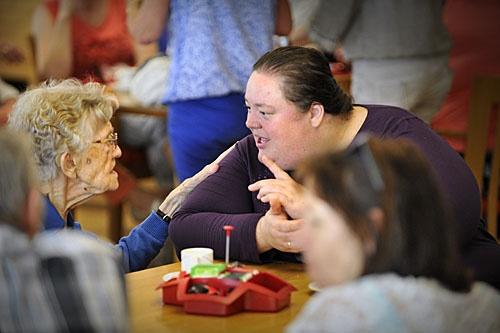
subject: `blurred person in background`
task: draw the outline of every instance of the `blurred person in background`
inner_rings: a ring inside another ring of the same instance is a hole
[[[169,108],[168,133],[177,177],[182,180],[194,174],[236,141],[249,133],[245,125],[246,112],[243,93],[253,63],[264,53],[273,47],[273,35],[288,35],[291,28],[291,18],[287,0],[255,0],[247,1],[225,0],[145,0],[136,17],[130,24],[133,37],[141,43],[151,43],[157,41],[167,28],[168,43],[166,53],[171,59],[170,74],[163,101]]]
[[[100,82],[104,82],[103,67],[120,64],[135,65],[134,46],[126,26],[126,0],[43,0],[35,10],[32,22],[32,32],[34,39],[37,69],[41,80],[50,78],[59,79],[74,77],[83,81],[91,80]]]
[[[290,8],[293,22],[292,29],[288,37],[289,39],[290,45],[305,46],[311,43],[309,38],[309,34],[311,26],[311,22],[315,15],[321,0],[289,0]]]
[[[310,39],[326,51],[334,52],[338,60],[352,61],[352,95],[356,103],[365,104],[379,104],[397,106],[410,111],[428,123],[439,110],[451,85],[452,73],[447,65],[451,41],[442,19],[443,1],[437,0],[423,0],[419,1],[407,0],[355,0],[347,2],[333,0],[322,0],[311,23]]]

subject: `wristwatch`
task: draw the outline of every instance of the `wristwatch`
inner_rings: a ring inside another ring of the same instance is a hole
[[[161,219],[167,223],[169,223],[171,221],[171,217],[170,217],[162,211],[159,209],[157,209],[156,213]]]

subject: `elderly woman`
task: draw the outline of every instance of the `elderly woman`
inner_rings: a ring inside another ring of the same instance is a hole
[[[83,84],[76,80],[66,80],[59,82],[51,82],[26,92],[20,96],[9,119],[9,126],[29,133],[32,139],[41,183],[41,190],[45,197],[45,215],[43,219],[44,230],[68,228],[81,229],[80,224],[74,220],[70,210],[95,195],[115,189],[119,186],[114,161],[121,156],[121,151],[117,143],[117,137],[110,120],[118,105],[116,98],[106,93],[103,85],[96,83]],[[173,214],[184,197],[201,178],[215,170],[211,165],[194,179],[188,181],[167,197],[157,212],[153,212],[126,237],[122,238],[117,245],[123,254],[124,271],[133,271],[145,268],[163,246],[168,234],[169,215]]]
[[[104,242],[81,232],[70,230],[38,233],[41,221],[41,197],[38,191],[38,179],[29,144],[29,138],[13,130],[0,127],[0,256],[2,263],[0,267],[0,332],[124,332],[128,331],[128,323],[125,288],[121,260],[115,250]]]
[[[313,155],[329,150],[340,150],[349,146],[357,136],[368,132],[380,137],[406,138],[417,145],[436,172],[447,203],[452,207],[454,220],[460,236],[460,248],[467,264],[472,267],[477,278],[488,282],[500,288],[500,247],[486,231],[480,217],[480,196],[474,177],[461,157],[454,151],[419,118],[400,108],[377,105],[352,105],[350,98],[341,91],[332,76],[327,59],[317,50],[298,47],[284,47],[267,53],[257,61],[247,84],[245,98],[248,110],[246,125],[252,131],[252,135],[240,141],[221,164],[220,170],[197,187],[191,194],[179,212],[175,215],[169,228],[170,235],[178,250],[195,246],[212,247],[216,257],[224,257],[224,235],[221,227],[227,224],[235,226],[230,257],[241,261],[262,262],[277,260],[296,260],[296,254],[303,250],[303,241],[300,236],[304,213],[307,209],[302,199],[301,188],[283,169],[291,173],[300,163]],[[269,210],[268,201],[277,198],[284,208]]]
[[[300,165],[297,172],[312,195],[307,195],[308,209],[304,216],[306,223],[305,231],[307,241],[304,245],[304,258],[308,273],[321,290],[308,303],[289,328],[287,332],[326,332],[332,331],[355,332],[401,332],[418,330],[424,332],[461,332],[466,331],[497,332],[500,328],[500,293],[483,282],[471,283],[468,273],[459,259],[458,248],[438,184],[430,167],[416,147],[404,139],[392,140],[372,139],[366,143],[352,146],[347,152],[323,154]]]

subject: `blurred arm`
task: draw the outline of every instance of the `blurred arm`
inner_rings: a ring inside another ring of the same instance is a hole
[[[167,23],[167,17],[168,19],[170,0],[144,0],[144,1],[138,11],[137,15],[130,21],[129,28],[132,35],[135,40],[142,44],[149,44],[154,42],[159,39],[164,28]]]
[[[49,78],[64,78],[70,76],[72,67],[71,23],[72,9],[72,1],[64,0],[61,4],[56,18],[53,22],[49,12],[42,3],[36,8],[32,22],[32,34],[34,38],[35,56],[38,74],[42,79]]]
[[[309,35],[310,40],[320,45],[322,49],[332,51],[337,47],[340,40],[347,32],[350,26],[352,19],[359,5],[359,0],[348,1],[330,0],[327,1],[323,0],[320,3],[311,24]]]
[[[288,0],[278,0],[277,5],[276,19],[275,28],[275,35],[285,36],[289,35],[292,29],[292,21],[290,8]]]

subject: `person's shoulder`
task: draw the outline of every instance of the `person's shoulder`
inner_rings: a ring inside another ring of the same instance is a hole
[[[384,105],[361,105],[368,110],[368,117],[375,119],[392,119],[390,118],[399,119],[419,119],[419,118],[407,110],[396,106]]]
[[[388,273],[389,274],[377,274],[367,275],[353,281],[338,286],[334,286],[326,288],[319,295],[325,295],[325,297],[344,298],[348,298],[352,296],[352,294],[360,294],[357,298],[356,302],[364,298],[364,302],[373,296],[372,290],[376,288],[382,290],[386,288],[395,289],[404,289],[406,286],[403,278],[397,275]]]
[[[380,316],[381,307],[373,299],[373,290],[377,283],[371,278],[362,278],[343,284],[325,288],[315,294],[306,305],[300,314],[288,329],[288,332],[319,331],[367,331],[374,330],[377,326],[377,320]]]
[[[316,316],[313,312],[322,311],[323,315],[315,320],[322,321],[321,327],[338,327],[346,331],[354,331],[365,330],[370,331],[405,330],[405,322],[396,309],[401,305],[407,308],[412,308],[406,301],[408,294],[413,292],[411,285],[403,278],[395,274],[387,274],[367,275],[347,283],[322,289],[313,299],[309,308],[309,312],[312,316]]]
[[[426,123],[415,115],[408,111],[399,107],[386,105],[361,105],[368,110],[366,119],[362,127],[362,131],[369,131],[379,135],[398,136],[416,130],[423,130],[425,131],[430,130]]]
[[[110,244],[100,240],[94,236],[81,231],[69,230],[62,230],[58,231],[44,231],[33,240],[33,249],[37,256],[39,270],[44,278],[44,284],[50,288],[57,297],[51,297],[48,302],[54,303],[54,309],[58,310],[65,307],[69,309],[77,309],[82,314],[87,314],[88,318],[83,322],[71,314],[61,313],[66,323],[78,331],[87,331],[92,328],[100,332],[119,332],[126,331],[128,326],[126,317],[127,313],[123,274],[123,269],[120,259],[120,253]],[[69,298],[59,297],[59,295],[74,295]]]
[[[110,257],[115,259],[116,255],[116,252],[112,246],[102,240],[98,239],[95,235],[78,230],[63,229],[65,230],[45,231],[35,237],[34,242],[38,252],[43,257],[47,257],[61,255],[72,257],[78,257],[84,255],[94,255],[97,257]]]
[[[491,286],[483,282],[475,282],[470,293],[469,300],[470,307],[474,308],[473,314],[470,316],[475,316],[480,323],[487,326],[495,327],[495,329],[491,329],[492,332],[500,332],[500,292]]]
[[[387,280],[390,283],[399,282],[391,275],[387,275],[375,276],[369,275],[350,282],[339,285],[327,287],[322,290],[314,296],[314,302],[322,305],[329,305],[331,309],[335,308],[344,307],[359,313],[369,310],[373,305],[373,289],[379,289],[381,284],[384,284]]]
[[[455,291],[447,288],[438,281],[430,278],[409,276],[403,277],[393,274],[387,274],[379,278],[378,285],[381,294],[385,295],[385,299],[399,309],[406,308],[406,312],[400,312],[401,318],[409,327],[422,321],[436,313],[442,313],[441,317],[432,322],[426,323],[426,331],[454,331],[461,328],[465,331],[474,331],[474,328],[487,327],[492,325],[500,328],[500,318],[498,314],[500,310],[500,295],[498,291],[484,283],[480,282],[474,283],[470,291],[466,292]],[[452,321],[448,318],[457,318]]]
[[[475,282],[472,286],[470,293],[470,297],[476,299],[478,303],[480,302],[487,305],[486,307],[494,311],[492,313],[500,313],[500,292],[496,289],[489,285],[483,282]]]

